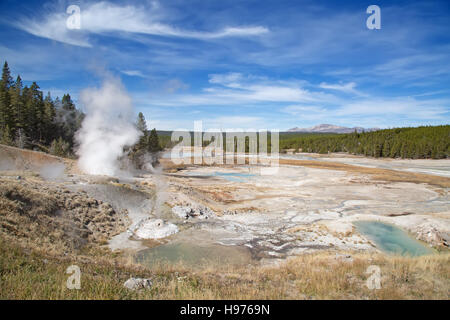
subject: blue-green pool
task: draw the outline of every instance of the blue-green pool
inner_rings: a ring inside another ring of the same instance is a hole
[[[375,221],[356,221],[354,224],[358,231],[374,242],[379,249],[387,253],[414,256],[418,256],[432,254],[434,251],[417,240],[411,237],[408,233],[397,227],[386,223]]]
[[[249,178],[254,176],[254,174],[238,173],[230,173],[216,172],[212,175],[217,176],[218,176],[230,181],[239,182],[244,182],[245,179]]]
[[[204,173],[192,172],[188,173],[189,175],[196,176],[211,176],[220,177],[226,180],[234,182],[244,182],[250,178],[256,176],[253,174],[248,173],[232,172],[216,172],[218,171],[211,173]]]

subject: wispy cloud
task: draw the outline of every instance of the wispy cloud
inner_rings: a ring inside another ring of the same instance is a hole
[[[444,119],[448,119],[450,115],[449,107],[450,103],[450,99],[438,99],[420,100],[410,97],[387,98],[385,97],[376,97],[369,99],[358,99],[355,101],[342,101],[342,104],[336,106],[323,104],[326,106],[291,105],[281,109],[281,111],[297,117],[299,122],[318,123],[330,122],[338,124],[353,126],[356,125],[375,126],[383,128],[391,126],[401,126],[416,125],[417,123],[428,124],[436,124],[441,123]]]
[[[20,73],[26,80],[37,81],[42,88],[51,88],[56,92],[77,92],[84,87],[97,84],[92,70],[102,68],[120,74],[140,111],[148,111],[149,121],[157,128],[173,129],[182,124],[191,124],[194,118],[209,120],[214,123],[235,121],[237,126],[276,126],[282,128],[329,123],[350,126],[385,126],[448,123],[450,119],[450,62],[449,10],[446,0],[405,2],[401,4],[386,4],[382,6],[382,30],[368,30],[365,26],[366,14],[364,8],[343,2],[322,4],[310,0],[291,2],[289,6],[270,0],[251,1],[211,2],[168,0],[163,2],[130,0],[114,0],[98,2],[91,0],[74,1],[81,7],[81,30],[66,29],[66,0],[49,0],[48,6],[38,2],[23,5],[0,1],[0,11],[9,13],[0,17],[0,56],[9,62],[14,74]]]
[[[134,33],[169,37],[190,38],[194,39],[205,40],[229,37],[249,37],[259,35],[270,32],[265,26],[231,26],[215,31],[194,31],[176,27],[159,20],[164,18],[157,12],[159,7],[154,5],[149,8],[135,6],[131,5],[121,6],[106,2],[100,2],[81,7],[81,29],[77,30],[71,30],[66,27],[66,22],[68,15],[64,12],[54,12],[41,17],[32,19],[26,18],[19,19],[15,26],[33,35],[54,40],[72,45],[88,47],[93,46],[89,39],[89,34],[105,34]]]
[[[378,127],[385,127],[399,121],[407,125],[418,119],[426,123],[435,123],[449,118],[450,99],[419,99],[415,97],[390,97],[360,94],[355,88],[355,82],[332,84],[321,83],[318,87],[340,93],[345,91],[345,96],[314,90],[308,90],[298,85],[302,80],[289,82],[238,73],[226,73],[209,75],[209,83],[214,85],[206,87],[197,94],[185,94],[154,97],[152,104],[162,106],[180,107],[195,106],[231,106],[235,105],[252,108],[246,110],[246,115],[240,120],[236,117],[237,124],[244,121],[251,111],[258,113],[267,105],[272,106],[270,112],[278,117],[282,114],[288,114],[302,122],[306,121],[327,122],[350,125],[359,125],[359,123],[368,123],[375,119]]]
[[[356,83],[354,82],[345,83],[333,84],[329,84],[325,82],[322,82],[319,86],[320,88],[327,89],[335,90],[344,92],[349,93],[358,93],[358,91],[354,88],[356,87]]]
[[[174,93],[180,90],[187,90],[189,87],[190,86],[182,81],[183,80],[177,79],[170,79],[165,83],[164,88],[167,93]]]
[[[378,97],[370,100],[363,100],[346,104],[334,111],[336,116],[343,117],[357,116],[361,117],[384,116],[388,118],[393,117],[405,119],[421,119],[425,121],[430,121],[441,120],[450,114],[449,105],[450,107],[450,99],[439,99],[419,100],[411,97],[387,98],[382,98]]]
[[[260,117],[251,116],[220,116],[222,117],[208,118],[203,119],[204,124],[207,128],[212,129],[222,129],[230,131],[234,129],[238,131],[241,129],[255,128],[255,129],[264,127],[265,121],[264,119]]]
[[[139,77],[144,78],[146,77],[141,71],[137,70],[122,70],[121,73],[126,74],[124,75]]]
[[[260,103],[281,102],[285,103],[294,102],[303,102],[332,101],[336,98],[332,95],[321,92],[312,92],[300,86],[298,81],[279,81],[251,75],[244,75],[240,73],[229,73],[225,74],[216,74],[210,75],[209,83],[213,85],[203,88],[199,94],[184,94],[157,98],[153,102],[160,105],[169,106],[211,105],[223,105],[244,104],[248,105]]]
[[[323,114],[327,112],[327,109],[323,107],[319,106],[303,105],[290,105],[281,109],[281,111],[295,116],[301,115],[299,116],[305,116],[313,114]]]

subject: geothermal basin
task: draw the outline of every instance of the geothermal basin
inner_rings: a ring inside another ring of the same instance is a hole
[[[155,219],[162,222],[163,237],[138,238],[131,227],[127,233],[115,237],[110,243],[111,249],[135,249],[137,261],[149,265],[162,262],[171,263],[181,262],[191,265],[212,264],[244,264],[277,262],[293,256],[318,250],[392,252],[386,244],[389,239],[391,247],[397,246],[396,253],[421,254],[430,254],[434,252],[431,247],[446,248],[450,234],[448,178],[435,176],[436,182],[418,183],[410,173],[402,171],[396,181],[392,181],[393,174],[389,171],[383,177],[378,170],[375,175],[366,169],[359,172],[357,166],[332,169],[328,166],[310,165],[309,160],[307,165],[281,163],[275,175],[261,175],[258,165],[184,166],[157,174],[146,174],[127,184],[147,196],[148,206],[142,210],[140,215],[134,211],[134,228],[146,219],[149,226],[157,226]],[[396,229],[377,228],[386,224]],[[312,162],[330,163],[331,159]],[[364,158],[364,164],[368,163],[371,159]],[[164,230],[173,230],[164,236]],[[374,168],[380,166],[377,159]],[[409,234],[403,237],[402,232]]]

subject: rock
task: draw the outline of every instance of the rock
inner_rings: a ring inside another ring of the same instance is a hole
[[[151,288],[152,284],[152,283],[151,279],[139,278],[135,278],[131,277],[124,283],[124,287],[130,290],[134,290],[147,289]]]
[[[223,210],[223,215],[236,215],[237,213],[237,211],[236,210],[232,211],[234,210]]]
[[[172,212],[177,216],[183,219],[196,218],[203,219],[207,219],[210,217],[215,216],[215,213],[209,208],[205,206],[201,205],[196,205],[194,206],[175,206],[172,208]]]
[[[448,240],[443,233],[439,232],[439,230],[433,225],[428,223],[424,223],[416,227],[416,237],[417,239],[428,243],[434,246],[448,246]]]
[[[164,238],[170,235],[178,232],[178,227],[172,223],[168,223],[160,219],[148,219],[143,221],[137,225],[134,231],[134,235],[139,239],[157,239]]]
[[[187,219],[191,216],[192,210],[190,207],[186,206],[175,206],[172,208],[172,212],[177,216],[183,219]]]
[[[208,219],[210,217],[215,216],[215,213],[209,208],[205,206],[199,206],[198,209],[198,217],[201,219]]]

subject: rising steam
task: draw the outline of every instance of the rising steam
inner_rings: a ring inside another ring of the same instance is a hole
[[[120,174],[121,170],[119,160],[124,154],[124,147],[133,145],[139,140],[140,133],[135,126],[133,120],[134,114],[131,99],[120,81],[109,77],[103,84],[101,88],[91,88],[83,90],[80,95],[80,100],[86,112],[86,116],[83,121],[82,126],[76,135],[76,139],[79,145],[77,152],[79,158],[78,162],[80,169],[89,174],[94,174],[115,176]]]

